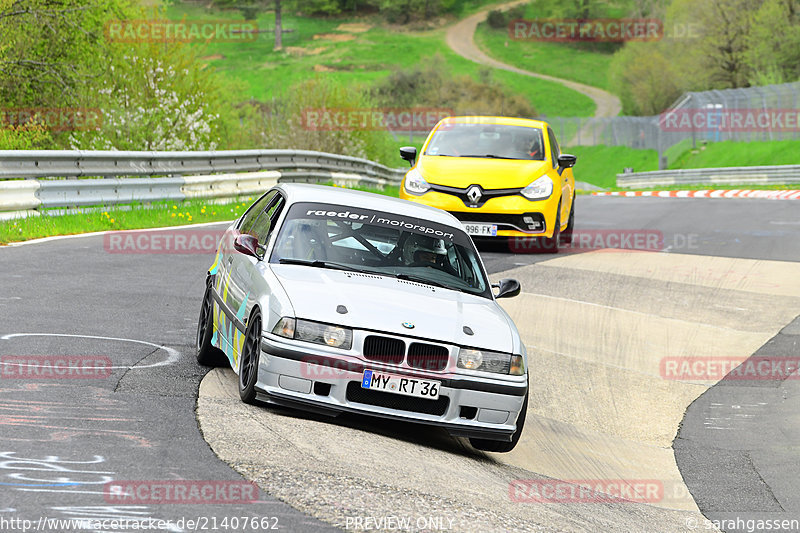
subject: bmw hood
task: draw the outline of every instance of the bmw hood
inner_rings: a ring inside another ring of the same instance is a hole
[[[464,188],[472,184],[479,184],[485,188],[491,189],[504,188],[524,188],[547,171],[548,163],[544,161],[446,157],[436,156],[422,156],[417,166],[424,179],[430,183],[453,187]]]
[[[271,265],[294,308],[296,317],[350,327],[416,337],[447,343],[511,353],[513,346],[512,330],[506,315],[494,301],[486,298],[389,277],[296,265]],[[337,307],[343,305],[348,309],[346,314],[337,313]],[[472,329],[473,335],[464,334],[465,325]],[[406,328],[404,324],[413,325],[413,329]]]

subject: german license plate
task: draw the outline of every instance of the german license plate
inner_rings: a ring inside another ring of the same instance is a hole
[[[371,370],[365,370],[362,377],[361,388],[433,400],[438,399],[441,382],[432,380],[428,380],[384,373]]]
[[[469,223],[464,224],[465,230],[469,235],[480,236],[497,236],[497,225],[489,224]]]

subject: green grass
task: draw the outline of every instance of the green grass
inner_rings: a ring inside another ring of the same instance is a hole
[[[198,200],[189,200],[177,203],[161,202],[145,205],[132,205],[108,207],[104,209],[89,208],[79,210],[79,212],[60,215],[50,215],[46,214],[19,219],[0,221],[0,244],[58,235],[66,235],[93,232],[164,227],[232,220],[241,215],[254,198],[244,198],[235,203],[213,204]]]
[[[800,140],[787,140],[785,141],[767,141],[736,142],[730,141],[700,145],[695,149],[691,149],[691,140],[687,144],[687,149],[670,164],[670,168],[706,168],[736,166],[785,165],[800,165]]]
[[[280,95],[295,83],[316,76],[320,73],[350,87],[366,86],[401,68],[412,68],[436,54],[441,54],[453,75],[467,74],[477,79],[483,67],[458,56],[449,49],[444,40],[445,29],[406,31],[385,27],[378,17],[355,19],[340,18],[330,19],[300,17],[284,14],[283,28],[296,30],[284,35],[284,51],[273,51],[273,33],[261,33],[256,41],[237,43],[209,43],[200,45],[206,62],[235,83],[241,83],[243,87],[242,100],[252,98],[265,102]],[[591,116],[595,110],[592,100],[559,84],[504,71],[493,72],[493,78],[515,92],[524,94],[540,114],[567,116]],[[171,19],[241,19],[236,11],[212,11],[190,4],[174,4],[166,11]],[[371,26],[367,32],[349,33],[336,29],[341,23],[360,22]],[[273,13],[264,13],[257,18],[259,27],[268,28],[274,24]],[[314,38],[327,34],[341,37]],[[354,38],[341,42],[336,38]]]
[[[585,43],[541,42],[517,40],[511,38],[508,28],[492,28],[485,22],[478,26],[476,34],[476,42],[491,56],[508,64],[527,70],[565,79],[608,90],[610,89],[609,76],[609,69],[614,52],[622,46],[617,43]],[[534,0],[526,5],[522,18],[528,20],[556,19],[565,18],[564,13],[567,7],[561,0]],[[634,3],[629,0],[619,0],[614,2],[596,2],[591,5],[591,18],[628,18]]]
[[[215,222],[229,221],[238,218],[255,199],[255,197],[246,197],[230,203],[212,203],[201,200],[188,200],[176,203],[170,202],[160,202],[149,204],[123,205],[104,208],[87,208],[75,213],[59,215],[50,215],[46,214],[19,219],[0,221],[0,245],[45,237],[95,232],[153,228]],[[386,186],[384,190],[358,187],[354,189],[397,197],[399,196],[399,186]]]
[[[608,90],[609,86],[609,68],[613,54],[608,48],[588,49],[583,45],[560,43],[534,42],[514,40],[509,37],[508,29],[493,29],[486,23],[481,23],[476,34],[476,43],[491,56],[502,62],[530,71],[565,79]]]
[[[584,181],[603,188],[616,187],[616,173],[622,173],[625,167],[631,167],[638,172],[654,170],[658,170],[658,153],[654,150],[642,150],[619,146],[574,146],[563,150],[579,157],[573,171],[576,180]]]
[[[685,141],[666,151],[670,161],[669,169],[679,169],[800,164],[800,141],[744,142],[730,142],[710,143],[692,150],[690,141]],[[564,149],[578,157],[578,162],[574,170],[575,179],[605,188],[616,188],[616,173],[622,173],[625,167],[632,167],[635,172],[658,170],[658,153],[654,150],[643,150],[617,146],[577,146]],[[788,185],[768,186],[754,185],[759,189],[777,189],[792,188]],[[697,185],[688,188],[708,189],[709,185]]]

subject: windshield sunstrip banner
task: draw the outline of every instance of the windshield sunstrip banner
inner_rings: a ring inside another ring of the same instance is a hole
[[[396,229],[440,239],[470,247],[469,237],[449,226],[429,221],[397,214],[339,205],[303,202],[292,206],[288,215],[289,219],[306,218],[330,219],[340,221],[344,220],[383,227]]]

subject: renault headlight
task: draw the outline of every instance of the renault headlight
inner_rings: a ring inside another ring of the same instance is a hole
[[[547,176],[542,176],[520,191],[522,195],[530,200],[541,200],[550,197],[553,191],[553,182],[551,178]]]
[[[467,348],[460,348],[457,363],[457,368],[502,374],[523,375],[525,371],[522,356],[484,350],[480,350]]]
[[[278,322],[272,330],[273,334],[288,338],[349,350],[352,345],[352,329],[306,320],[283,317]]]
[[[430,189],[430,184],[423,178],[421,173],[415,167],[408,172],[404,180],[404,186],[406,191],[411,194],[418,195],[422,195]]]

